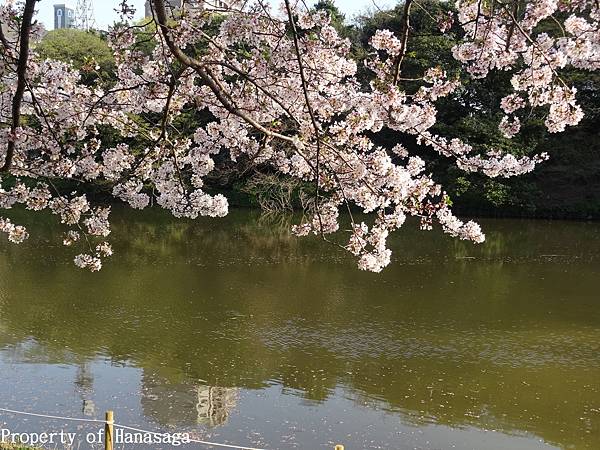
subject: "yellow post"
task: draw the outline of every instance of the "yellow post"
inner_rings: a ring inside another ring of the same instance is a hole
[[[344,450],[344,446],[342,445],[336,445],[335,450]]]
[[[114,437],[113,433],[114,427],[113,428],[114,420],[114,415],[113,411],[107,411],[105,418],[106,422],[105,427],[105,450],[113,450]]]

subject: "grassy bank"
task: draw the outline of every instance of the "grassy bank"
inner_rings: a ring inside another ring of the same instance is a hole
[[[0,450],[40,450],[42,449],[31,447],[29,447],[21,445],[8,444],[4,443],[0,443]]]

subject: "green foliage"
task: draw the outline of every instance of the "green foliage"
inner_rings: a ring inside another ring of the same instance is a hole
[[[104,38],[95,32],[88,32],[75,29],[61,29],[48,32],[36,47],[37,53],[43,58],[53,59],[73,64],[74,68],[81,71],[84,84],[91,84],[99,78],[104,81],[114,80],[115,62],[112,52]]]
[[[492,205],[496,207],[500,207],[505,205],[510,204],[511,199],[510,194],[510,187],[494,180],[487,180],[484,186],[484,196]]]
[[[134,29],[135,41],[135,49],[148,56],[152,54],[156,46],[156,41],[155,37],[157,32],[157,27],[155,22],[144,19],[136,23],[136,28]]]
[[[0,442],[0,450],[36,450],[36,448],[31,447],[23,445],[13,444],[4,443]]]

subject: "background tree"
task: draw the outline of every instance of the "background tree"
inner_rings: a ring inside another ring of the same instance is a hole
[[[76,29],[59,29],[48,32],[36,46],[35,49],[41,58],[47,58],[71,63],[82,75],[83,82],[88,86],[98,79],[107,82],[115,80],[115,62],[113,54],[104,37],[92,31],[84,31]]]

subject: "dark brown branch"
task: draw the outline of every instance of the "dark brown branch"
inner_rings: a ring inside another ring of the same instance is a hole
[[[510,26],[507,37],[506,42],[505,51],[508,52],[510,48],[510,44],[513,36],[516,24],[517,23],[513,21]],[[515,1],[513,5],[513,9],[512,13],[513,17],[517,17],[519,9],[519,2]]]
[[[16,134],[21,122],[21,107],[26,86],[27,67],[29,54],[30,37],[33,17],[35,10],[35,4],[37,0],[26,0],[25,5],[20,32],[19,45],[19,56],[17,66],[17,87],[13,97],[12,108],[12,116],[11,135],[8,142],[6,155],[4,165],[0,168],[0,172],[7,172],[11,167],[14,155],[16,140]]]
[[[292,29],[294,46],[297,61],[302,85],[303,94],[305,99],[305,103],[308,111],[315,134],[316,148],[316,166],[315,175],[317,212],[320,222],[320,216],[318,211],[320,190],[320,167],[321,145],[321,132],[310,100],[307,81],[298,38],[298,33],[293,14],[289,0],[285,0],[285,3],[289,21]],[[321,223],[321,229],[323,228]]]
[[[159,136],[156,140],[155,145],[159,143],[167,134],[167,127],[170,115],[170,108],[173,97],[176,91],[177,83],[179,77],[183,71],[180,71],[178,75],[173,75],[169,83],[169,89],[167,97],[165,106],[163,110],[163,116],[161,122],[161,132]]]
[[[406,54],[407,47],[410,28],[410,13],[411,7],[413,0],[405,0],[400,32],[401,38],[401,45],[400,49],[399,54],[395,62],[393,76],[393,84],[396,85],[398,81],[401,72],[401,68],[404,58]]]

